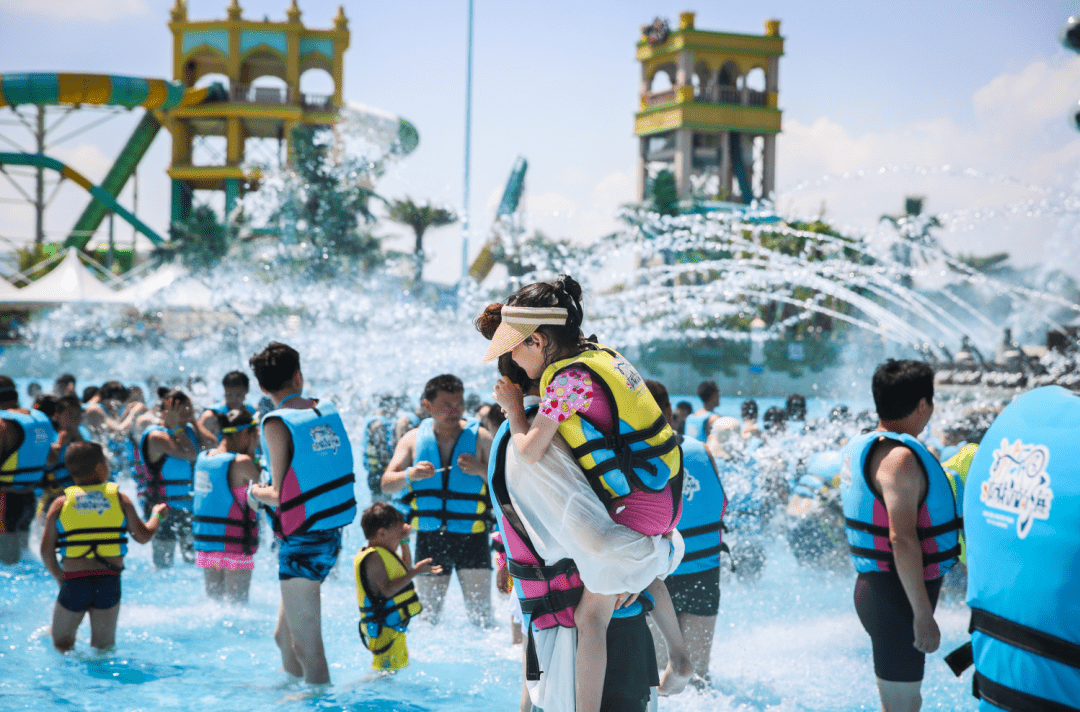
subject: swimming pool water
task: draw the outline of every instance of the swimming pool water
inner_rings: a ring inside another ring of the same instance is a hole
[[[239,608],[212,603],[204,596],[201,570],[183,562],[164,572],[152,569],[149,545],[132,545],[123,579],[123,598],[116,650],[101,656],[90,652],[88,624],[84,621],[74,653],[64,656],[53,651],[48,631],[57,586],[34,557],[0,571],[0,709],[111,712],[134,710],[321,710],[429,712],[517,710],[521,682],[520,647],[512,647],[502,598],[493,602],[500,628],[484,632],[467,623],[461,593],[453,581],[439,626],[416,622],[409,628],[410,667],[393,676],[371,672],[371,655],[359,644],[352,555],[364,544],[358,521],[347,528],[338,567],[323,587],[323,630],[333,685],[319,692],[285,680],[273,635],[279,600],[275,556],[265,544],[257,554],[249,605]],[[716,689],[661,699],[659,710],[713,711],[744,710],[848,712],[879,709],[869,644],[851,604],[854,574],[800,567],[778,537],[766,547],[770,558],[759,582],[745,583],[725,574],[710,671]],[[941,657],[966,639],[968,608],[954,596],[939,604],[937,619],[942,631],[942,650],[928,658],[923,692],[925,709],[974,710],[977,704],[970,694],[970,671],[956,680]],[[361,503],[369,498],[357,489]],[[132,495],[130,481],[122,487]]]

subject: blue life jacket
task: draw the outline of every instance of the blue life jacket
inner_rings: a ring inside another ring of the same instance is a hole
[[[810,498],[816,498],[822,494],[824,490],[828,489],[841,470],[843,459],[843,452],[836,450],[830,450],[813,453],[808,459],[806,465],[806,472],[797,481],[792,490],[792,494]]]
[[[210,407],[209,410],[219,414],[225,415],[230,411],[226,403],[220,403]],[[250,414],[254,415],[256,411],[256,408],[245,402],[244,407]]]
[[[443,463],[433,427],[434,420],[428,418],[421,422],[417,430],[414,462],[427,461],[435,465],[436,473],[431,478],[407,482],[407,488],[400,493],[397,500],[416,531],[436,531],[441,530],[462,534],[485,532],[490,515],[487,484],[485,478],[465,474],[457,465],[458,457],[463,454],[476,455],[479,423],[474,423],[462,429],[448,461]]]
[[[160,425],[150,425],[143,433],[140,444],[140,451],[147,478],[144,496],[148,503],[153,504],[166,501],[170,508],[187,511],[191,511],[193,497],[191,489],[194,470],[194,465],[189,461],[166,455],[157,463],[150,462],[147,446],[148,435],[157,431],[169,433],[168,429]],[[187,423],[184,432],[198,452],[199,446],[197,436],[193,427]]]
[[[909,435],[882,431],[872,431],[853,438],[843,449],[843,461],[840,473],[841,493],[847,538],[856,570],[860,572],[894,571],[893,554],[889,536],[889,518],[883,501],[871,489],[865,467],[872,450],[882,437],[901,443],[917,454],[928,489],[925,499],[919,506],[916,530],[923,549],[924,579],[931,580],[941,577],[957,562],[960,551],[958,534],[963,525],[961,514],[961,502],[957,501],[948,477],[937,460],[917,439]]]
[[[276,509],[275,529],[281,536],[342,527],[352,522],[357,514],[353,485],[355,480],[352,448],[345,428],[334,404],[328,401],[305,409],[280,408],[265,415],[262,420],[263,425],[269,418],[279,418],[289,430],[293,446],[293,457],[280,488],[280,506]],[[263,443],[263,452],[269,452]]]
[[[971,607],[971,642],[976,671],[972,685],[982,710],[1080,710],[1080,605],[1077,590],[1080,579],[1080,397],[1058,386],[1048,386],[1021,395],[1003,410],[984,436],[968,471],[965,499],[968,570],[967,604]]]
[[[248,506],[246,501],[237,500],[229,485],[229,470],[236,457],[236,453],[226,453],[215,455],[204,452],[199,454],[195,464],[193,518],[193,537],[195,550],[209,552],[224,551],[249,555],[256,552],[258,545],[258,523],[255,511]]]
[[[10,410],[0,411],[0,418],[18,425],[20,430],[20,439],[16,451],[0,454],[0,491],[27,492],[42,486],[45,478],[45,465],[51,445],[56,441],[56,432],[49,418],[42,411],[32,410],[27,413]]]
[[[557,626],[574,627],[574,610],[585,589],[572,559],[564,559],[550,564],[540,557],[510,499],[505,470],[506,451],[510,444],[509,420],[501,425],[493,439],[488,464],[488,485],[492,494],[492,507],[506,549],[508,570],[511,575],[515,592],[520,601],[523,614],[529,617],[528,639],[526,645],[526,679],[534,681],[539,680],[541,673],[533,635],[533,629],[544,629]],[[645,591],[631,606],[614,610],[612,618],[632,617],[651,609],[652,599]],[[525,411],[531,418],[539,409],[534,404]]]
[[[685,554],[673,576],[698,573],[713,569],[720,565],[720,552],[728,550],[722,540],[722,523],[727,501],[722,484],[704,444],[691,438],[684,438],[682,442],[684,475],[682,494],[683,500],[682,516],[677,527],[685,542]]]
[[[702,442],[707,440],[706,426],[709,419],[714,413],[710,411],[703,414],[694,413],[688,416],[684,425],[684,438],[688,438]]]

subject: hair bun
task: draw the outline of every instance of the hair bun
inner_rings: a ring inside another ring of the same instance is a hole
[[[491,340],[501,323],[501,312],[503,304],[496,302],[488,305],[482,313],[473,321],[476,328],[486,339]]]
[[[560,306],[567,308],[568,312],[567,326],[573,328],[580,328],[583,320],[583,310],[581,302],[582,296],[582,289],[579,283],[570,275],[562,275],[551,283],[556,292]]]

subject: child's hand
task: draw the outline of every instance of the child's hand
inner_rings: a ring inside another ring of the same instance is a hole
[[[522,409],[523,395],[520,387],[515,384],[505,377],[501,377],[494,385],[493,396],[497,403],[509,414],[515,408]]]
[[[432,565],[432,558],[427,558],[417,563],[412,570],[414,574],[441,574],[442,570],[442,565]]]
[[[505,593],[509,593],[512,591],[512,587],[508,570],[505,568],[499,568],[496,574],[496,579],[497,589]]]
[[[51,449],[58,453],[62,449],[66,443],[68,439],[68,435],[67,431],[61,430],[57,435],[57,440],[51,445]]]
[[[408,481],[414,481],[427,479],[433,477],[435,473],[434,465],[430,462],[426,461],[420,461],[415,464],[407,475]]]
[[[634,603],[638,598],[640,594],[638,593],[624,593],[618,595],[615,604],[615,609],[628,607]]]
[[[164,502],[159,502],[153,506],[152,510],[151,515],[159,515],[163,516],[168,508],[168,504]]]

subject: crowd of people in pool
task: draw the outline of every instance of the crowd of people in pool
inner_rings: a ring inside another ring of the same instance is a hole
[[[321,585],[340,558],[343,528],[357,519],[354,460],[364,463],[373,504],[358,516],[367,543],[353,557],[361,637],[378,671],[395,671],[409,664],[405,631],[419,614],[436,624],[454,571],[470,618],[478,626],[492,626],[491,579],[507,597],[514,642],[522,644],[522,710],[645,710],[690,684],[707,688],[724,552],[745,572],[761,564],[744,545],[775,512],[787,512],[790,548],[812,562],[827,549],[848,554],[856,570],[855,609],[872,642],[875,673],[884,710],[918,709],[925,659],[941,642],[934,611],[944,578],[984,552],[1034,556],[1023,548],[1049,536],[1056,551],[1080,552],[1075,534],[1058,542],[1038,523],[1070,507],[1080,485],[1055,471],[1055,495],[1045,463],[1071,446],[1067,430],[1051,445],[1031,444],[1031,408],[1042,417],[1075,408],[1075,397],[1054,386],[1018,398],[1005,412],[973,408],[930,447],[920,439],[934,411],[934,373],[926,363],[890,360],[877,368],[871,386],[877,417],[836,407],[827,418],[807,422],[805,398],[795,395],[765,412],[759,427],[757,403],[744,401],[740,419],[719,415],[720,389],[710,380],[699,385],[700,408],[672,402],[663,383],[644,379],[625,357],[584,334],[581,287],[568,276],[526,286],[477,316],[475,326],[491,343],[482,360],[498,362],[493,400],[467,414],[462,380],[447,373],[428,380],[416,414],[387,396],[361,429],[357,454],[333,401],[306,397],[299,352],[273,341],[248,362],[264,398],[251,405],[249,377],[239,370],[224,376],[224,402],[198,411],[184,390],[161,388],[150,406],[139,388],[110,382],[77,396],[75,379],[67,374],[23,408],[13,380],[0,375],[0,563],[18,563],[34,520],[42,526],[41,559],[59,586],[51,629],[56,649],[72,650],[80,623],[89,614],[93,648],[114,645],[127,540],[152,544],[155,567],[172,567],[175,555],[202,568],[209,598],[246,602],[263,512],[274,532],[281,600],[275,637],[286,674],[317,686],[331,681],[322,642]],[[1075,609],[1055,624],[1018,615],[991,576],[974,568],[968,587],[978,694],[1009,710],[1047,709],[1038,700],[1074,703],[1059,669],[1039,663],[1045,657],[1074,661],[1080,639]],[[981,502],[1017,517],[968,525],[964,552],[963,488],[979,478]],[[142,514],[115,481],[129,469],[136,483]],[[1015,521],[1019,535],[1008,541],[993,538]],[[1026,672],[1015,680],[999,672],[1011,666]],[[960,670],[966,653],[960,649],[949,660]]]

